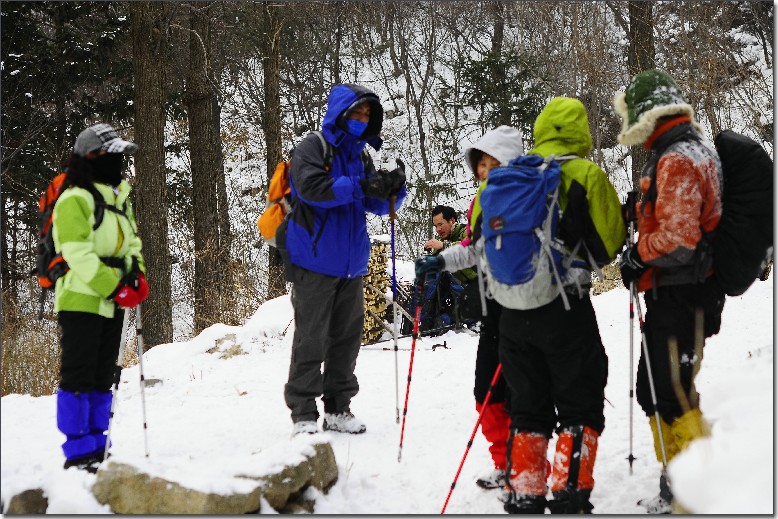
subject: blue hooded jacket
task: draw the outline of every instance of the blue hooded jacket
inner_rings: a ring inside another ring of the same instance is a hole
[[[293,211],[286,227],[284,242],[291,263],[312,271],[337,277],[348,278],[365,275],[370,252],[370,243],[366,225],[366,210],[378,215],[388,215],[389,201],[364,196],[359,181],[376,170],[368,154],[362,152],[367,143],[378,151],[382,143],[379,133],[383,123],[383,110],[377,96],[367,88],[351,84],[334,85],[329,96],[327,110],[323,119],[322,132],[326,140],[332,147],[332,162],[329,171],[325,166],[324,150],[318,137],[310,133],[296,148],[291,159],[290,176]],[[352,110],[364,102],[370,103],[371,109],[370,120],[361,137],[356,137],[345,131],[345,121]],[[396,208],[400,207],[407,193],[404,185],[396,198]]]

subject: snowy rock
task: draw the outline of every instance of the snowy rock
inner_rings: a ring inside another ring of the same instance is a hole
[[[93,493],[100,504],[108,504],[114,513],[129,514],[239,514],[258,511],[260,507],[260,487],[247,494],[235,494],[226,496],[190,489],[159,477],[152,477],[139,471],[133,466],[121,463],[109,462],[107,467],[98,471]]]
[[[274,509],[279,512],[287,508],[308,507],[305,501],[296,499],[310,486],[325,492],[337,481],[338,475],[337,465],[333,449],[329,443],[318,443],[313,445],[315,453],[298,464],[286,466],[281,472],[260,478],[263,496]]]
[[[329,443],[317,443],[312,446],[312,454],[303,456],[300,462],[284,466],[279,472],[261,476],[239,475],[235,477],[256,481],[256,487],[248,492],[223,495],[190,488],[164,478],[151,476],[126,463],[109,462],[107,466],[98,471],[93,493],[99,503],[108,504],[114,513],[131,514],[232,514],[255,513],[259,511],[261,496],[275,511],[284,512],[305,510],[312,511],[314,503],[305,497],[310,486],[324,493],[338,480],[338,469],[333,449]]]
[[[45,496],[43,490],[39,489],[28,489],[12,497],[7,509],[4,513],[7,515],[36,515],[45,514],[48,506],[48,500]]]

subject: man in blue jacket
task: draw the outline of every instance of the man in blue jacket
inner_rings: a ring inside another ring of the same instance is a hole
[[[366,226],[366,211],[384,216],[390,211],[390,197],[398,208],[406,196],[404,167],[400,161],[394,171],[376,170],[365,148],[367,143],[377,151],[383,142],[379,136],[383,120],[383,110],[376,94],[361,85],[337,84],[331,90],[321,130],[327,146],[314,134],[310,134],[295,148],[290,167],[293,211],[289,220],[280,230],[282,244],[288,255],[295,325],[289,375],[284,394],[294,424],[293,435],[318,432],[316,398],[322,397],[324,409],[323,429],[356,434],[365,432],[367,426],[350,412],[350,401],[360,389],[354,372],[361,341],[363,317],[363,275],[367,274],[370,244]]]

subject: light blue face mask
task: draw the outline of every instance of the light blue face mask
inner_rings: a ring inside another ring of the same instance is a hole
[[[353,136],[357,137],[361,137],[369,124],[362,122],[355,119],[348,119],[345,123],[346,128],[347,132]]]

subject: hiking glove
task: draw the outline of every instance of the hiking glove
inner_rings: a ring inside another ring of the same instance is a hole
[[[388,199],[390,186],[388,185],[386,172],[382,175],[380,171],[367,177],[367,178],[359,180],[364,196],[383,200]]]
[[[418,258],[415,263],[415,270],[417,282],[423,279],[426,274],[441,271],[445,266],[445,259],[439,255],[430,256],[423,256]]]
[[[121,281],[114,292],[107,299],[113,299],[120,307],[127,308],[135,308],[141,301],[139,293],[133,288],[129,286],[123,281]]]
[[[638,197],[639,192],[634,190],[627,193],[626,202],[621,206],[622,212],[622,216],[624,220],[626,226],[629,227],[630,222],[633,222],[637,220],[636,212],[636,204]]]
[[[146,300],[149,294],[149,287],[144,274],[140,270],[137,257],[133,256],[133,263],[132,270],[123,279],[124,284],[135,290],[138,294],[140,303]]]
[[[397,166],[394,170],[390,171],[385,174],[389,188],[389,196],[393,196],[398,194],[406,182],[406,178],[404,164],[400,159],[396,159]]]
[[[139,303],[145,301],[148,297],[150,290],[144,274],[140,272],[137,276],[137,283],[135,289],[137,291],[139,298]]]
[[[621,256],[619,264],[623,284],[627,287],[634,281],[638,280],[648,267],[642,260],[639,255],[637,245],[627,249]]]

